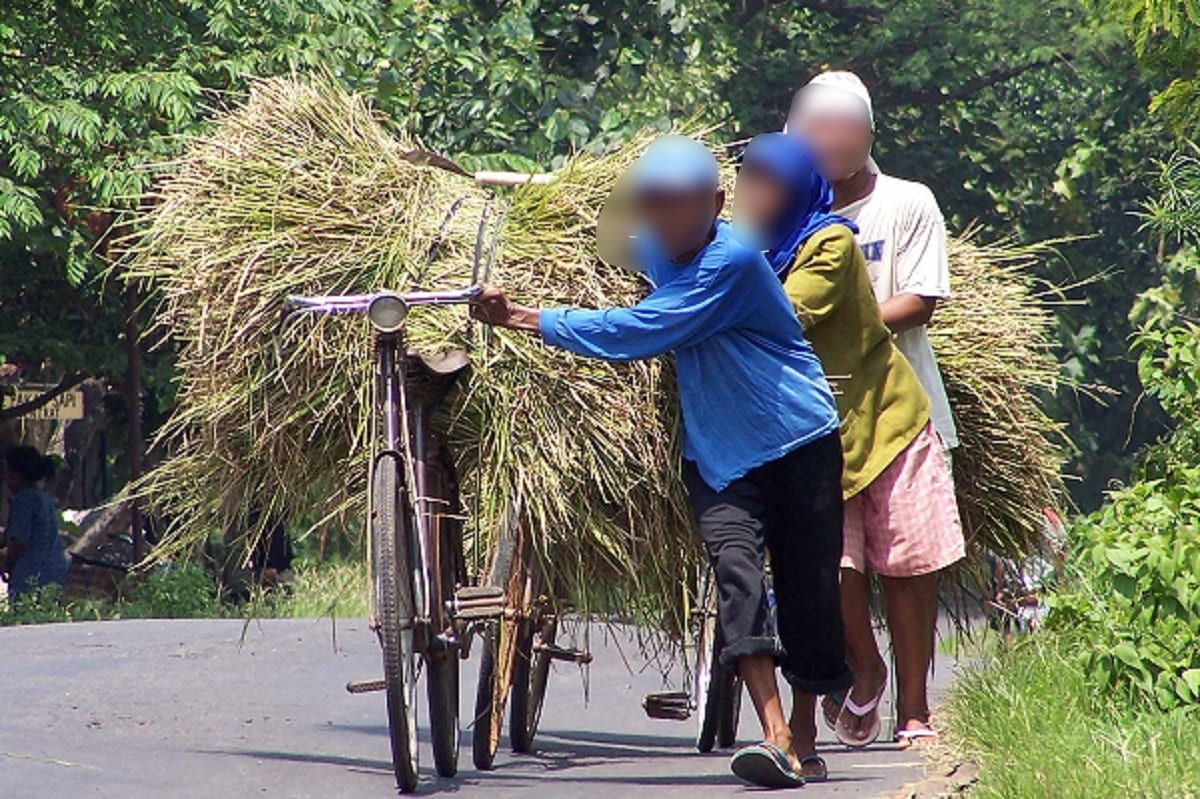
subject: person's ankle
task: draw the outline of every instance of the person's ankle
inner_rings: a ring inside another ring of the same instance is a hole
[[[815,730],[811,732],[793,731],[792,736],[792,748],[797,755],[805,755],[810,754],[816,751],[816,737]]]

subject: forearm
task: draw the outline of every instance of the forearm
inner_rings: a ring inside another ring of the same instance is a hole
[[[894,334],[926,325],[932,317],[937,305],[937,299],[908,293],[896,295],[880,303],[880,311],[884,322]]]
[[[512,330],[521,330],[529,332],[538,332],[540,313],[538,309],[515,305],[510,305],[509,318],[500,325]]]

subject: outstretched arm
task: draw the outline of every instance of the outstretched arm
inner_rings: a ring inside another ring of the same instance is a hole
[[[487,286],[472,304],[472,315],[480,321],[516,330],[539,331],[547,343],[584,355],[609,360],[636,360],[652,357],[693,344],[727,328],[738,321],[742,300],[718,279],[713,285],[669,284],[658,289],[633,307],[596,310],[565,308],[536,310],[512,303],[497,287]]]

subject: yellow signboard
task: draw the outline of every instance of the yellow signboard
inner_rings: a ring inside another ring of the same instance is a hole
[[[21,416],[25,420],[69,420],[82,419],[84,407],[83,394],[81,390],[76,389],[65,392],[46,404]],[[17,390],[14,404],[21,404],[34,400],[46,392],[48,388],[21,388]]]

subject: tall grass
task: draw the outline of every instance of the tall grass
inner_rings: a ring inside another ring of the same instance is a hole
[[[979,799],[1186,799],[1200,795],[1200,714],[1194,709],[1161,713],[1148,706],[1130,703],[1126,697],[1104,694],[1070,651],[1081,643],[1050,634],[1040,634],[1001,651],[993,661],[963,676],[953,689],[943,717],[958,755],[976,760],[981,767],[980,781],[970,794]]]

